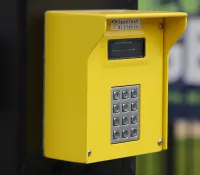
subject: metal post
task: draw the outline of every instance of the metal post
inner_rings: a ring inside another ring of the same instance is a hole
[[[15,175],[19,174],[24,159],[25,143],[25,134],[26,112],[26,45],[26,0],[2,0],[0,3],[0,66],[0,123],[0,137],[1,141],[0,148],[0,158],[1,162],[0,167],[0,174],[9,175]]]
[[[136,175],[136,157],[131,157],[133,158],[125,158],[114,160],[97,163],[86,165],[77,164],[71,163],[67,163],[63,164],[62,175],[103,175],[113,175],[111,174],[120,175]]]
[[[175,139],[174,128],[174,124],[169,124],[168,127],[168,143],[167,158],[166,156],[167,160],[166,174],[174,175],[175,173],[174,169],[175,171]]]

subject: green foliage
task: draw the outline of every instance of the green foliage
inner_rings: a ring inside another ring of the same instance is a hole
[[[193,173],[189,174],[192,175],[199,175],[200,173],[200,168],[199,164],[200,160],[200,139],[188,139],[184,140],[176,140],[175,153],[175,166],[174,172],[175,170],[175,175],[183,175],[187,174],[188,170]],[[167,153],[168,152],[164,151],[159,153],[154,153],[146,155],[137,156],[137,175],[167,175],[166,172],[166,155]]]
[[[164,3],[160,3],[163,1],[159,0],[138,0],[139,2],[139,9],[142,10],[152,10],[169,11],[179,11],[179,8],[175,2]],[[185,11],[191,14],[194,14],[200,12],[200,4],[199,0],[179,0],[182,7],[183,7],[183,11]]]

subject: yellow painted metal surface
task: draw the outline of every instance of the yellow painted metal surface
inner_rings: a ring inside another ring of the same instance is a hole
[[[119,158],[143,154],[160,151],[167,148],[167,137],[168,79],[168,55],[171,47],[184,31],[186,26],[186,14],[175,12],[153,12],[122,10],[101,10],[97,11],[50,11],[46,13],[45,28],[45,65],[44,128],[44,155],[49,158],[82,163],[89,163]],[[111,113],[110,109],[111,103],[111,87],[116,86],[132,85],[133,84],[140,84],[140,140],[116,144],[110,144],[111,119]],[[109,39],[119,39],[121,38],[145,38],[146,42],[146,54],[145,58],[135,59],[126,59],[118,61],[108,60],[107,48]],[[110,20],[115,19],[127,19],[134,18],[141,19],[141,28],[130,30],[114,31],[110,30]],[[163,139],[163,145],[159,146],[157,143],[159,139]],[[164,29],[160,31],[159,24],[164,23]],[[88,156],[88,150],[92,151],[91,156]]]

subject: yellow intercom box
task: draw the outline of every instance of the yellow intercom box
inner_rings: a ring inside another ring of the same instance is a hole
[[[87,11],[48,11],[45,16],[45,66],[44,111],[44,155],[49,158],[82,163],[90,163],[126,157],[155,152],[167,149],[168,101],[168,57],[170,49],[184,31],[187,23],[187,14],[176,12],[157,12],[122,10],[89,10]]]

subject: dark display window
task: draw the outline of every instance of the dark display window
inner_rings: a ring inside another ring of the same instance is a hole
[[[144,58],[145,56],[145,38],[132,38],[130,39],[121,39],[109,40],[108,43],[108,59],[111,60],[127,59],[140,58]]]

